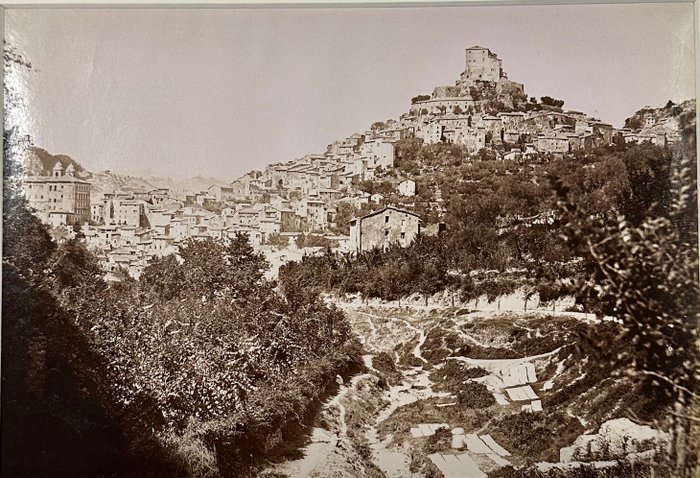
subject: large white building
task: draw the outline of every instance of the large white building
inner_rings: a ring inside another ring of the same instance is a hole
[[[65,166],[60,161],[56,161],[50,175],[27,176],[24,181],[24,191],[30,207],[36,210],[37,214],[45,221],[55,225],[64,224],[83,224],[89,221],[91,216],[90,195],[91,184],[75,176],[75,168],[72,163]]]

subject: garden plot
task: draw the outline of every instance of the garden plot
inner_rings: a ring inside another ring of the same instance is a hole
[[[435,434],[437,430],[445,428],[449,428],[449,425],[444,423],[440,424],[420,424],[416,427],[412,427],[410,430],[411,435],[415,438],[427,437],[431,436]]]
[[[486,474],[480,470],[478,466],[468,454],[454,455],[446,455],[435,453],[428,456],[430,460],[437,466],[446,478],[487,478]]]
[[[528,363],[518,364],[507,366],[500,370],[501,379],[506,387],[509,387],[534,383],[538,380],[537,379],[534,364],[527,362]]]
[[[509,452],[495,442],[490,435],[464,434],[463,428],[456,428],[452,430],[452,448],[457,449],[462,449],[466,446],[467,450],[471,453],[485,455],[499,466],[505,466],[511,464],[503,457],[510,456]]]
[[[537,381],[535,366],[530,362],[521,362],[525,359],[514,359],[505,364],[503,360],[493,361],[489,361],[491,375],[486,376],[473,379],[484,384],[489,390],[493,394],[494,398],[499,405],[506,406],[511,402],[528,401],[532,403],[522,406],[522,410],[527,411],[542,411],[542,406],[541,401],[530,385]],[[493,362],[499,362],[495,365]]]
[[[509,388],[505,390],[509,397],[511,401],[523,401],[538,400],[538,397],[530,385],[519,387]]]

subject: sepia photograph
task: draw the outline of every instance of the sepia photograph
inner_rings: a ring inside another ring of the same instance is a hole
[[[14,6],[4,9],[2,295],[0,475],[15,478],[700,478],[700,374],[696,90],[696,2],[543,5],[388,4],[179,7]]]

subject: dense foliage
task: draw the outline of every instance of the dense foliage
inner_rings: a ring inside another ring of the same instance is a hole
[[[55,242],[44,225],[31,213],[21,190],[25,153],[33,144],[12,121],[4,132],[2,384],[2,475],[9,476],[239,476],[254,471],[256,460],[281,444],[287,431],[309,414],[337,375],[360,363],[359,346],[352,338],[344,314],[321,303],[316,296],[290,288],[284,297],[263,276],[269,265],[241,233],[228,241],[188,240],[175,255],[154,259],[137,281],[122,272],[118,282],[106,283],[97,260],[78,239]],[[12,50],[5,50],[5,68],[13,74],[32,66]],[[21,97],[5,82],[5,108],[11,113],[22,106]]]
[[[510,451],[537,460],[558,461],[556,454],[560,447],[556,444],[566,445],[570,443],[585,430],[577,419],[559,412],[544,414],[538,413],[520,412],[515,414],[507,415],[495,420],[489,424],[488,429],[496,441]]]
[[[667,215],[671,204],[672,150],[648,144],[630,145],[622,144],[553,161],[541,158],[525,162],[483,160],[469,156],[459,146],[447,144],[422,145],[420,140],[409,139],[397,142],[397,171],[402,175],[416,177],[418,196],[404,200],[414,202],[425,223],[440,220],[446,224],[446,231],[438,237],[421,236],[408,248],[393,246],[384,251],[368,251],[351,258],[331,255],[305,258],[300,265],[293,264],[282,268],[281,279],[283,283],[308,285],[320,290],[333,290],[392,300],[418,293],[428,296],[448,288],[465,299],[485,294],[492,298],[523,286],[539,294],[542,300],[550,300],[565,292],[563,279],[575,277],[582,269],[577,259],[579,252],[562,240],[568,221],[565,211],[560,210],[552,178],[568,190],[568,198],[587,214],[607,223],[619,212],[636,225],[650,212],[658,216]],[[383,179],[362,186],[369,191],[387,188]],[[401,204],[397,197],[392,196],[391,201]]]
[[[359,348],[351,338],[349,326],[341,312],[327,307],[311,294],[289,292],[286,297],[278,294],[263,276],[268,265],[261,254],[255,253],[244,234],[226,243],[214,240],[188,241],[177,254],[153,260],[137,282],[124,274],[120,282],[105,283],[95,257],[76,239],[58,245],[52,241],[44,226],[32,215],[11,177],[4,188],[3,330],[3,475],[24,476],[51,472],[52,476],[97,475],[107,471],[146,477],[151,469],[156,476],[205,475],[239,476],[253,465],[251,457],[259,457],[282,442],[284,430],[307,414],[337,374],[359,362]]]
[[[13,372],[24,376],[15,380],[38,380],[47,373],[46,368],[61,367],[65,356],[46,364],[47,350],[63,344],[62,335],[72,332],[71,346],[54,353],[94,357],[101,367],[84,365],[56,371],[59,375],[74,374],[78,383],[88,380],[96,393],[91,399],[103,404],[103,411],[128,437],[139,431],[152,430],[153,438],[194,475],[206,469],[234,477],[250,459],[239,450],[254,447],[257,439],[267,447],[275,446],[274,434],[304,414],[334,376],[358,360],[345,317],[309,295],[279,296],[262,277],[267,265],[262,256],[254,252],[245,235],[239,235],[227,244],[213,240],[191,241],[181,248],[179,257],[167,256],[153,261],[139,281],[129,280],[106,284],[94,258],[79,241],[71,240],[56,246],[22,202],[6,202],[7,250],[4,267],[5,291],[15,295],[4,297],[4,337],[11,339],[4,344],[3,379]],[[33,451],[29,446],[9,459],[18,466]],[[188,447],[197,442],[199,455],[185,454],[184,438]],[[39,406],[33,396],[24,396],[25,407]],[[29,251],[23,239],[44,242]],[[60,393],[74,393],[70,381],[62,386]],[[22,330],[27,317],[34,321],[31,330]],[[54,320],[62,320],[65,332],[53,326]],[[28,290],[16,290],[28,281],[35,285]],[[36,301],[43,301],[45,305],[27,310]],[[37,274],[27,265],[41,266],[45,264]],[[43,334],[38,345],[30,337]],[[46,385],[32,385],[47,394]],[[108,460],[93,466],[111,466]],[[30,365],[32,370],[13,370]],[[84,433],[80,424],[74,433]],[[273,399],[284,399],[284,407]]]
[[[582,270],[572,287],[586,303],[593,304],[598,311],[616,318],[619,323],[615,343],[630,344],[608,359],[618,372],[642,378],[644,395],[657,397],[667,405],[674,407],[674,456],[676,461],[674,472],[677,476],[691,476],[694,458],[686,454],[695,449],[690,437],[691,418],[687,415],[699,397],[695,392],[700,365],[697,348],[699,310],[697,176],[695,125],[685,124],[686,118],[681,118],[683,139],[669,161],[657,161],[656,177],[637,171],[635,177],[639,196],[626,195],[621,207],[614,208],[608,218],[587,214],[576,201],[569,199],[566,187],[558,186],[568,220],[565,236],[570,247],[581,259]]]

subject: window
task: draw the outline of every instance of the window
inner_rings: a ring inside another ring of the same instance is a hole
[[[385,216],[385,224],[388,224],[389,222],[389,216]]]
[[[401,232],[400,235],[401,240],[405,240],[405,232]]]
[[[387,231],[389,230],[385,231],[385,237],[388,237],[389,235],[389,231]]]

